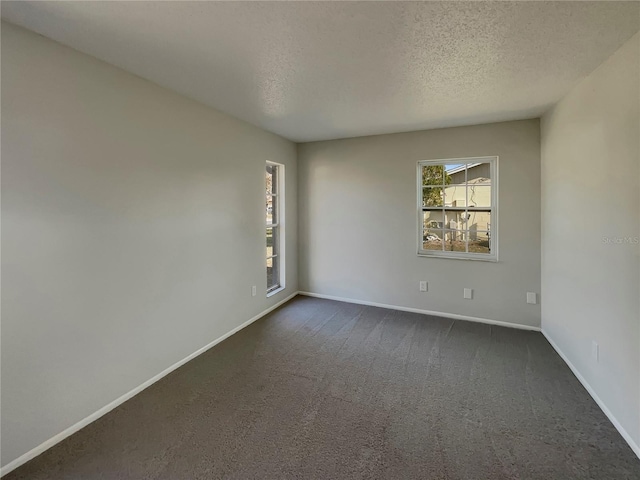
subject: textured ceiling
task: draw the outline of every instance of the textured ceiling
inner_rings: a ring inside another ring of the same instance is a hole
[[[18,24],[294,141],[306,141],[537,117],[567,92],[582,77],[592,71],[640,28],[640,3],[631,2],[161,2],[2,2],[2,17]]]

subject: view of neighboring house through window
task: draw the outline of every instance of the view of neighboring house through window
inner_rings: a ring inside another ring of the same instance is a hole
[[[418,162],[418,209],[419,213],[418,226],[418,255],[474,259],[497,260],[497,216],[496,212],[497,194],[497,157],[474,158]]]
[[[284,213],[283,204],[283,189],[284,167],[283,165],[267,162],[266,167],[266,238],[267,292],[268,295],[283,287],[284,287],[283,274],[283,259],[282,254],[284,249],[283,226]]]

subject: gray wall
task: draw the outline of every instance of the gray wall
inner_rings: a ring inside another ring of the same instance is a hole
[[[578,85],[551,111],[542,118],[542,277],[543,295],[542,328],[580,373],[593,390],[636,443],[640,444],[640,247],[640,44],[640,34],[636,34],[630,41]],[[600,345],[600,361],[596,362],[591,353],[593,340]]]
[[[309,143],[298,145],[299,241],[300,289],[309,292],[387,304],[477,317],[532,326],[540,326],[540,305],[526,304],[526,291],[540,292],[540,144],[538,119],[522,121]],[[499,155],[499,263],[418,257],[416,253],[416,162],[421,160]],[[474,300],[463,300],[463,287],[474,288]],[[429,281],[429,293],[420,293],[417,287],[420,280]]]
[[[102,407],[297,290],[296,237],[296,148],[293,143],[217,112],[104,63],[25,30],[2,23],[2,461],[4,465]],[[266,159],[287,164],[287,289],[266,300],[264,189]],[[251,297],[251,285],[258,285],[258,297]]]

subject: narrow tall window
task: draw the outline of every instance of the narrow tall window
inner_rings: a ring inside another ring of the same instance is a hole
[[[267,284],[267,295],[273,294],[280,289],[284,288],[284,190],[284,165],[267,162],[266,167],[266,262]]]
[[[497,261],[497,157],[480,157],[459,159],[418,162],[418,255]]]

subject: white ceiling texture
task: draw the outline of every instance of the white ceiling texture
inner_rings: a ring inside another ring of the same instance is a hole
[[[94,2],[2,2],[3,18],[103,60],[198,101],[297,142],[357,136],[537,117],[557,101],[581,78],[593,70],[640,29],[640,3],[634,2],[229,2],[116,1]]]

